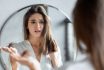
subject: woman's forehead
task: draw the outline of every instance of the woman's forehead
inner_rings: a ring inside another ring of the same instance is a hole
[[[43,18],[42,14],[38,13],[33,13],[35,14],[31,15],[29,19],[31,20],[32,19],[43,19]]]

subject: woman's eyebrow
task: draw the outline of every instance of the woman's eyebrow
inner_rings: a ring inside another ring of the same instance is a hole
[[[28,21],[37,21],[35,19],[31,19]],[[39,19],[39,21],[45,21],[43,19]]]
[[[44,21],[44,19],[39,19],[40,21]]]
[[[30,19],[32,20],[28,20],[31,21],[37,21],[34,19]]]

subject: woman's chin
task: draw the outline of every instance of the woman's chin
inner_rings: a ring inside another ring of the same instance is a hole
[[[39,34],[36,35],[35,33],[34,37],[36,38],[40,38],[42,36]]]

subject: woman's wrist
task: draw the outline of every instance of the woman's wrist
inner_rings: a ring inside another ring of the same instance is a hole
[[[36,70],[33,63],[29,63],[28,66],[30,69],[31,70]]]
[[[12,65],[12,70],[17,70],[18,64],[16,61],[15,63],[10,64]]]

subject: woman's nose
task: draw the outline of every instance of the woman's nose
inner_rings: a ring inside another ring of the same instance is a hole
[[[39,28],[40,26],[39,22],[38,24],[37,22],[36,27]]]

